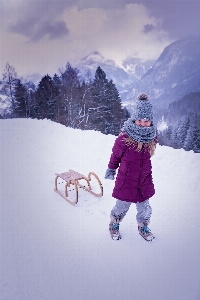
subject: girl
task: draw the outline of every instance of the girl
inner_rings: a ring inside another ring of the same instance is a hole
[[[147,241],[151,241],[155,238],[148,227],[152,211],[151,207],[149,203],[149,198],[153,196],[155,192],[152,179],[151,162],[150,158],[154,153],[155,147],[157,142],[156,135],[156,128],[153,122],[152,106],[149,100],[148,94],[144,93],[140,93],[137,99],[135,108],[132,117],[125,122],[122,128],[120,135],[116,138],[106,173],[104,178],[113,180],[116,173],[116,169],[119,167],[118,173],[113,191],[112,196],[117,199],[116,204],[111,211],[109,230],[112,239],[118,240],[122,238],[119,231],[119,224],[123,219],[129,209],[131,203],[136,203],[137,213],[136,218],[138,225],[138,230],[141,236]]]

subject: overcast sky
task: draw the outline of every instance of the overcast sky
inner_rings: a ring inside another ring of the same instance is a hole
[[[0,78],[7,62],[14,66],[19,76],[23,76],[27,74],[38,73],[42,75],[48,74],[52,76],[59,68],[63,68],[68,61],[73,65],[75,60],[81,59],[92,51],[97,50],[107,58],[114,59],[119,65],[127,56],[134,56],[143,59],[157,59],[165,47],[175,40],[192,35],[200,35],[200,0],[0,0]]]

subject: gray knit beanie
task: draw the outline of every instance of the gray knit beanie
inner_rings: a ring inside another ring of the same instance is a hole
[[[141,119],[144,119],[152,122],[153,124],[153,118],[152,105],[149,100],[149,96],[147,93],[143,92],[144,93],[140,93],[137,98],[136,105],[133,111],[132,117],[131,117],[133,121]]]

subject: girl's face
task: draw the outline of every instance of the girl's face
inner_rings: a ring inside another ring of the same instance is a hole
[[[138,119],[140,120],[136,120],[135,123],[136,125],[144,127],[150,127],[151,123],[150,121],[142,119]]]

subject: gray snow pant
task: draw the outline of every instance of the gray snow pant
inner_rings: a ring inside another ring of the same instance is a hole
[[[137,202],[136,204],[137,212],[136,219],[139,225],[140,222],[141,223],[146,222],[148,225],[150,222],[150,218],[152,213],[152,209],[149,203],[149,199],[146,200],[142,202]],[[111,211],[111,215],[115,218],[119,219],[123,219],[126,214],[128,211],[132,202],[129,202],[118,200],[117,199],[116,204],[112,210]]]

